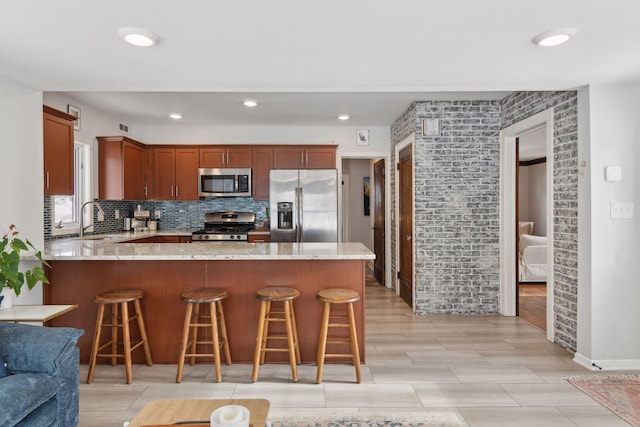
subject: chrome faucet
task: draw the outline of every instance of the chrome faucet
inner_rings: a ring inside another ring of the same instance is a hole
[[[100,214],[104,215],[104,211],[98,202],[94,200],[93,200],[85,202],[81,205],[80,212],[80,227],[79,236],[80,238],[84,237],[84,233],[87,229],[93,225],[93,224],[90,225],[86,227],[84,227],[84,218],[83,211],[85,207],[89,204],[94,204],[97,208]]]

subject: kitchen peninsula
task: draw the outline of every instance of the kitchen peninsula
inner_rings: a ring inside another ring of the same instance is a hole
[[[315,362],[322,306],[315,297],[319,289],[341,287],[356,290],[363,298],[354,305],[362,363],[365,361],[365,262],[376,256],[360,243],[247,243],[243,242],[197,243],[130,243],[135,240],[156,235],[180,235],[180,233],[160,232],[113,235],[49,241],[45,246],[44,257],[50,265],[46,273],[51,283],[44,288],[46,304],[78,304],[78,309],[50,322],[50,326],[68,326],[85,329],[86,333],[79,341],[81,362],[88,362],[97,309],[94,298],[98,293],[114,289],[138,288],[144,291],[142,305],[154,363],[176,363],[186,307],[179,297],[185,291],[205,287],[224,288],[230,293],[225,303],[225,313],[233,362],[252,362],[259,311],[259,302],[255,297],[256,290],[269,286],[289,286],[297,288],[301,295],[295,303],[302,362]],[[286,360],[286,354],[272,352],[266,361]],[[142,363],[143,358],[134,351],[134,362]]]

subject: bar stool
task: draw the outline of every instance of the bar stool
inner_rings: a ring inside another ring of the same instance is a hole
[[[140,303],[143,294],[143,290],[133,289],[128,290],[115,290],[102,293],[96,296],[94,300],[98,304],[98,311],[92,347],[89,371],[87,381],[87,385],[93,382],[96,365],[97,357],[106,357],[111,359],[111,365],[115,367],[118,358],[124,358],[125,364],[127,385],[132,383],[132,367],[131,352],[137,348],[143,346],[147,366],[153,365]],[[133,319],[137,321],[141,339],[135,344],[131,346],[130,323]],[[111,340],[100,346],[101,331],[102,327],[111,327]],[[106,304],[112,305],[112,311],[110,323],[104,323],[104,313]],[[123,344],[123,353],[118,353],[118,328],[122,328]],[[134,302],[135,315],[129,316],[128,303]],[[98,353],[106,347],[111,347],[110,353]]]
[[[359,384],[361,381],[361,373],[360,358],[353,307],[353,303],[361,299],[358,292],[349,289],[335,288],[330,288],[318,292],[315,298],[324,304],[323,314],[317,352],[317,370],[316,383],[320,384],[322,380],[325,357],[346,357],[351,358],[356,370],[356,379]],[[328,341],[328,330],[330,327],[335,328],[349,328],[349,339],[341,339],[333,338]],[[327,343],[332,344],[350,344],[351,353],[335,353],[327,354],[326,349]],[[346,304],[346,315],[331,315],[330,313],[332,304]],[[334,319],[334,322],[339,319],[346,320],[346,322],[336,323],[330,323],[330,318]]]
[[[261,304],[254,357],[254,363],[251,381],[256,383],[258,375],[259,365],[265,363],[266,352],[288,352],[290,362],[293,382],[298,382],[297,366],[300,362],[300,355],[293,300],[300,295],[297,289],[286,287],[270,287],[261,289],[256,292],[256,298],[261,300]],[[286,335],[269,335],[269,326],[271,322],[283,322],[285,325]],[[272,348],[267,346],[269,340],[287,340],[287,348]],[[282,302],[283,306],[282,311],[272,311],[272,302]]]
[[[222,301],[228,297],[228,292],[222,289],[212,288],[205,288],[183,293],[180,299],[187,304],[176,379],[177,383],[181,383],[185,357],[190,357],[190,365],[194,366],[196,357],[213,357],[216,373],[216,382],[222,382],[220,359],[220,347],[223,347],[226,365],[232,364]],[[198,341],[198,328],[211,328],[212,337],[211,341]],[[197,353],[197,345],[212,345],[212,353]],[[209,316],[200,314],[200,304],[209,304]],[[191,353],[186,353],[189,346]]]

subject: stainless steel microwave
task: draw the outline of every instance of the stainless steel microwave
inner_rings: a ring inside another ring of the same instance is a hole
[[[251,168],[199,168],[199,197],[251,197]]]

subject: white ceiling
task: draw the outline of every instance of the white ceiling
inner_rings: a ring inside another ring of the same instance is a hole
[[[487,92],[483,98],[498,99],[513,90],[566,90],[589,84],[624,81],[640,77],[640,24],[640,2],[629,0],[551,0],[528,1],[500,0],[361,0],[271,0],[220,1],[114,0],[100,2],[81,0],[0,0],[0,73],[43,91],[82,92],[138,92],[127,96],[103,94],[74,94],[88,104],[121,110],[130,105],[138,119],[153,121],[179,107],[195,123],[206,118],[222,123],[335,124],[334,117],[341,113],[352,114],[353,124],[388,125],[414,100],[479,97],[465,92]],[[159,34],[160,42],[154,48],[142,49],[126,45],[119,37],[116,29],[133,25]],[[537,33],[561,27],[576,27],[577,37],[561,47],[542,49],[529,42]],[[262,104],[250,113],[238,105],[247,92]]]

